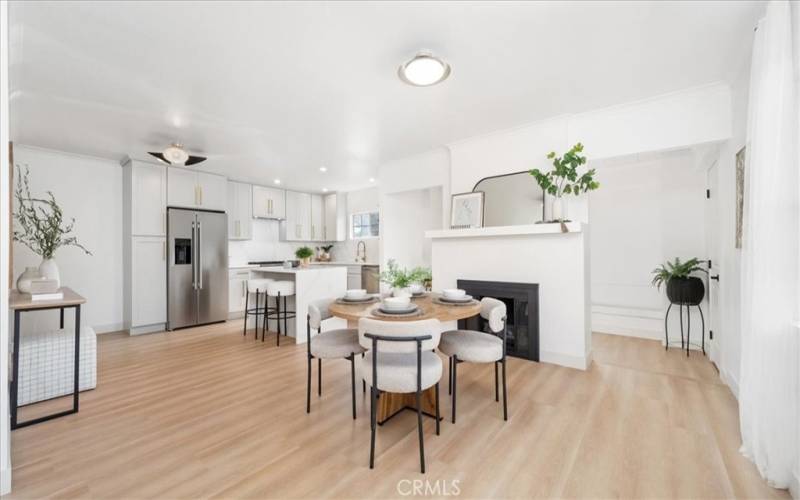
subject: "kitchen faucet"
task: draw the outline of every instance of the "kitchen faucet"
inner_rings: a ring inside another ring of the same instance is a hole
[[[356,263],[360,260],[362,262],[366,262],[366,246],[364,241],[363,240],[359,240],[357,247]],[[363,254],[362,252],[363,249]]]

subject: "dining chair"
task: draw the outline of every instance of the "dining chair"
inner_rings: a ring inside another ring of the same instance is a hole
[[[318,362],[318,395],[321,396],[322,378],[322,359],[345,359],[350,361],[351,366],[352,412],[353,419],[356,419],[355,378],[355,354],[362,354],[366,351],[359,342],[358,329],[336,329],[322,332],[322,321],[332,317],[329,308],[334,299],[321,299],[312,302],[308,307],[307,322],[307,353],[308,359],[307,382],[307,413],[310,413],[312,366],[312,360],[316,358]],[[311,336],[312,328],[318,331],[316,336]]]
[[[432,319],[413,321],[381,321],[362,317],[359,321],[359,341],[362,347],[369,349],[362,361],[362,375],[366,383],[370,385],[370,424],[371,432],[370,455],[370,469],[374,468],[378,392],[405,393],[416,393],[416,402],[421,472],[425,474],[424,442],[422,420],[421,395],[423,390],[435,387],[435,406],[436,434],[439,435],[439,381],[442,375],[442,359],[433,351],[439,343],[441,332],[440,320]]]
[[[449,358],[449,386],[451,390],[451,417],[452,423],[456,423],[457,365],[462,362],[483,363],[494,363],[495,383],[495,399],[499,402],[498,385],[498,365],[502,365],[503,415],[503,419],[507,420],[506,358],[507,315],[505,302],[492,298],[486,297],[481,300],[480,316],[488,322],[488,326],[492,333],[468,330],[459,330],[447,331],[442,334],[439,350]]]

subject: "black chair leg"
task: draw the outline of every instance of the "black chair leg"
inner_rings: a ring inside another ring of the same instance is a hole
[[[440,435],[440,422],[439,399],[439,383],[437,382],[435,386],[435,408],[436,430],[436,435]]]
[[[276,342],[276,346],[280,346],[280,337],[281,333],[280,320],[281,315],[280,298],[280,293],[277,294],[276,301],[276,309],[277,313],[276,318],[277,329]]]
[[[246,336],[247,328],[248,311],[249,303],[249,293],[250,292],[246,293],[246,297],[244,315],[244,321],[243,336]],[[256,338],[257,336],[257,328],[256,330]],[[256,320],[256,325],[257,323],[257,318]]]
[[[423,430],[422,418],[421,403],[421,391],[417,389],[416,394],[416,402],[418,422],[418,431],[419,443],[420,455],[421,473],[425,473],[424,441]]]
[[[448,357],[448,395],[452,395],[452,357]]]
[[[496,402],[499,402],[498,380],[498,363],[497,360],[494,364],[494,370],[495,392],[495,396]]]
[[[454,425],[456,421],[456,405],[457,383],[457,368],[458,360],[456,356],[452,356],[452,397],[451,420]]]
[[[354,355],[352,352],[350,357],[351,365],[351,379],[352,401],[352,414],[354,421],[356,418],[356,411],[355,388],[355,372]]]
[[[311,383],[312,357],[308,355],[307,378],[307,413],[310,413],[310,405]]]
[[[502,361],[502,376],[503,398],[503,405],[504,421],[507,421],[508,417],[507,412],[507,399],[506,376],[506,361],[505,357]]]
[[[288,335],[288,313],[287,298],[285,295],[283,298],[284,320],[284,327],[283,332],[284,336]]]
[[[362,392],[365,393],[366,391],[366,384],[364,379],[362,377]],[[365,353],[362,353],[361,358],[362,356],[362,360],[364,359]],[[362,365],[363,367],[363,364]]]
[[[370,455],[370,469],[374,468],[375,443],[376,433],[376,390],[374,386],[371,387],[370,404],[370,422],[371,432]]]
[[[318,396],[321,396],[322,380],[322,373],[321,358],[318,358]]]

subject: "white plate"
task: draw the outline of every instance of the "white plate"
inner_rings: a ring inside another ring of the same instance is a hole
[[[459,303],[464,303],[469,302],[473,300],[472,296],[468,295],[455,299],[453,298],[449,298],[442,295],[441,297],[440,295],[440,300],[444,302]]]
[[[418,307],[413,304],[407,307],[400,309],[387,309],[381,304],[378,308],[379,311],[385,314],[408,314],[416,311]]]

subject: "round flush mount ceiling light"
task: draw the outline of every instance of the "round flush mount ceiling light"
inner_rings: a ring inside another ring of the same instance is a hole
[[[173,143],[168,147],[164,149],[162,153],[165,159],[171,164],[175,164],[180,165],[185,164],[189,157],[188,153],[184,150],[182,145],[178,143]]]
[[[398,72],[399,78],[406,83],[416,86],[431,86],[439,83],[443,81],[450,75],[451,69],[449,65],[445,62],[431,53],[426,51],[420,51],[410,60],[399,67]]]
[[[273,182],[275,183],[273,184],[279,185],[281,182],[281,180],[276,178],[276,180],[275,178]]]

